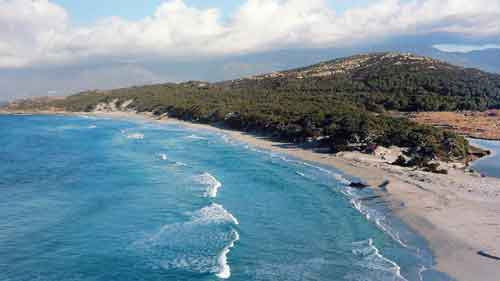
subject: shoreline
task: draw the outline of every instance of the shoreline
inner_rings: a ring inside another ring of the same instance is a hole
[[[498,155],[499,151],[488,148],[480,144],[475,143],[474,146],[479,148],[490,152],[490,154],[486,156],[476,160],[474,162],[478,161],[483,160],[494,157]],[[470,140],[477,141],[498,142],[500,143],[500,140],[481,139],[477,138],[470,138],[469,142],[471,142]]]
[[[223,133],[234,139],[262,149],[285,154],[303,160],[317,163],[337,169],[346,174],[362,180],[387,199],[392,210],[412,229],[426,239],[434,254],[437,264],[435,268],[460,281],[480,280],[495,281],[500,274],[500,262],[478,255],[479,250],[495,256],[500,256],[500,203],[500,179],[482,177],[476,174],[467,173],[463,168],[447,167],[449,175],[432,174],[388,164],[385,155],[369,155],[356,152],[343,152],[336,155],[324,154],[292,144],[274,141],[257,135],[174,119],[158,119],[145,113],[117,112],[72,113],[68,112],[39,112],[34,114],[82,115],[130,119],[146,119],[168,124],[176,124],[195,129],[203,129]],[[384,185],[384,191],[378,187]]]

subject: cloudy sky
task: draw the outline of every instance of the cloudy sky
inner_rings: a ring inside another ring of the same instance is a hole
[[[0,100],[32,95],[65,94],[85,89],[118,87],[139,84],[194,79],[217,80],[287,66],[278,62],[296,59],[299,49],[303,57],[296,62],[308,62],[318,58],[318,50],[363,50],[363,46],[374,46],[381,42],[407,41],[413,37],[418,44],[427,37],[432,38],[431,47],[441,52],[466,53],[500,48],[500,0],[256,0],[102,0],[0,0]],[[265,61],[258,56],[270,58]]]

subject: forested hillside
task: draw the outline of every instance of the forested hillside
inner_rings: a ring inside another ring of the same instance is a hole
[[[404,54],[385,53],[358,56],[334,60],[303,68],[213,84],[195,81],[178,84],[167,84],[136,87],[100,92],[86,92],[60,100],[53,100],[42,104],[38,103],[21,102],[16,105],[18,109],[36,107],[40,109],[53,107],[71,111],[118,110],[131,110],[139,112],[151,112],[157,116],[167,116],[189,121],[219,125],[239,130],[260,133],[286,141],[298,143],[308,142],[314,145],[330,148],[332,152],[346,150],[368,150],[377,145],[407,147],[414,165],[436,158],[447,160],[467,159],[469,147],[465,138],[448,131],[414,123],[404,118],[390,117],[385,111],[425,111],[500,108],[500,76],[471,69],[465,69],[428,58]]]
[[[392,110],[405,111],[443,111],[466,110],[483,110],[491,108],[500,108],[500,75],[487,73],[474,69],[468,69],[448,64],[434,59],[407,54],[391,53],[361,55],[339,59],[303,68],[219,83],[219,85],[234,89],[263,89],[282,92],[305,92],[312,95],[320,93],[333,95],[345,100],[349,100],[372,111]]]

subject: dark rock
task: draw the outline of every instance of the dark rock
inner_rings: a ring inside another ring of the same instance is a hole
[[[349,186],[353,188],[359,189],[363,189],[369,187],[369,186],[363,183],[359,182],[351,182]]]
[[[484,257],[491,259],[500,261],[500,257],[489,254],[483,251],[478,251],[477,254]]]
[[[364,152],[368,154],[373,154],[377,150],[378,146],[377,144],[369,144],[365,147]]]

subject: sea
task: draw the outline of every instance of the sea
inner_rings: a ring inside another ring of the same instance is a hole
[[[232,139],[223,133],[143,120],[125,120],[78,116],[0,116],[0,281],[43,281],[216,280],[272,280],[429,281],[453,280],[446,275],[435,270],[435,259],[425,240],[392,214],[385,201],[368,189],[356,190],[349,187],[349,182],[357,180],[331,168],[299,160],[283,154],[258,149]]]
[[[473,168],[485,176],[494,177],[500,178],[500,141],[485,140],[477,139],[469,139],[469,142],[473,145],[489,150],[491,153],[491,155],[478,160],[472,163],[472,168]]]

